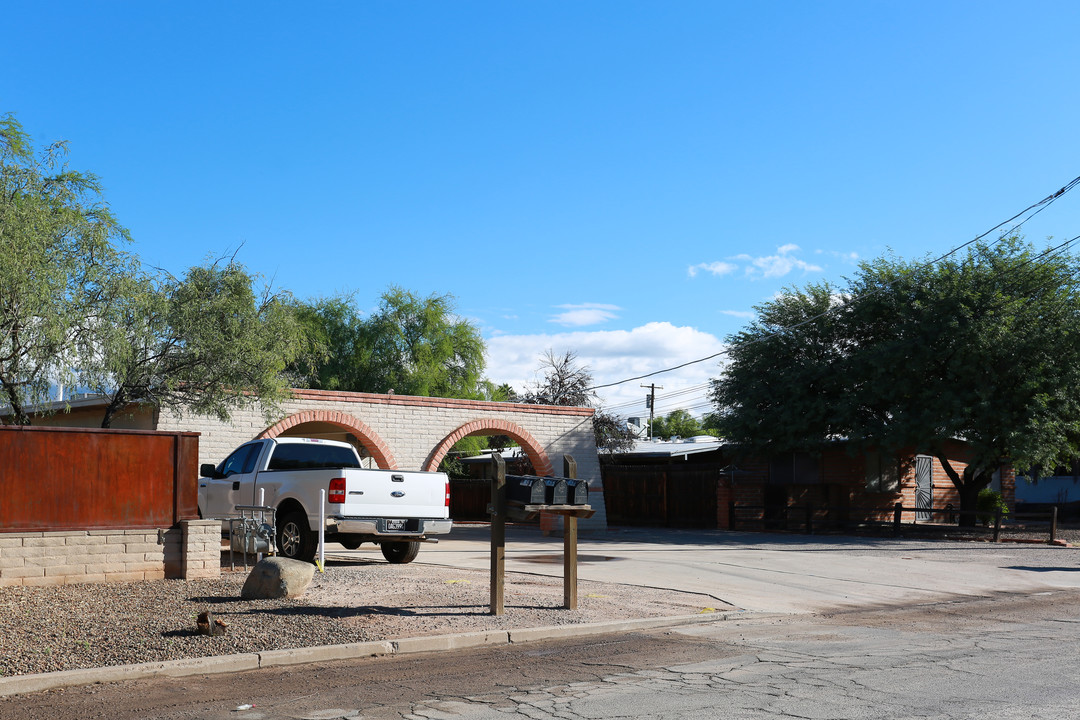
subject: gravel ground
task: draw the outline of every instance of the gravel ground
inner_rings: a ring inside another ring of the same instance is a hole
[[[0,676],[312,646],[450,633],[594,622],[613,619],[690,614],[705,611],[716,600],[692,594],[583,581],[579,585],[579,610],[562,610],[562,579],[521,573],[507,573],[504,616],[489,616],[488,572],[437,567],[418,562],[402,566],[364,560],[355,562],[328,562],[325,573],[318,573],[303,597],[294,600],[246,601],[238,599],[246,572],[224,570],[221,579],[0,588],[0,614],[5,628],[0,633]],[[970,538],[989,539],[991,530],[924,525],[905,529],[904,536],[943,540]],[[195,617],[206,609],[229,624],[225,636],[209,637],[195,633]],[[1002,537],[1046,542],[1046,529],[1011,527]],[[1080,546],[1080,528],[1073,524],[1059,528],[1058,538]]]
[[[580,581],[578,610],[562,610],[562,579],[507,572],[504,616],[488,615],[489,585],[487,572],[437,567],[416,563],[402,565],[364,561],[345,563],[328,561],[325,573],[318,573],[303,597],[291,600],[244,601],[238,598],[247,573],[223,571],[221,579],[190,581],[175,580],[43,587],[0,587],[0,615],[5,623],[0,638],[0,676],[313,646],[491,629],[506,629],[703,612],[712,600],[698,595]],[[206,609],[228,624],[226,635],[213,637],[196,634],[196,616]]]

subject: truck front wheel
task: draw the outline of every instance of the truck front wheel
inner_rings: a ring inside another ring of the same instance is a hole
[[[381,549],[385,559],[390,563],[399,564],[409,563],[417,557],[420,549],[420,542],[416,541],[396,541],[381,543]]]
[[[315,556],[317,541],[314,534],[310,530],[306,515],[298,510],[285,513],[277,522],[277,551],[279,555],[288,558],[311,562]]]

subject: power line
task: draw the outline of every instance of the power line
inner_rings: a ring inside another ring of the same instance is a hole
[[[1032,213],[1011,227],[1007,233],[1003,233],[995,244],[1019,230],[1027,221],[1044,210],[1051,204],[1080,184],[1080,175],[1054,193],[1026,208],[1008,219],[1001,222],[975,238],[951,249],[939,257],[916,266],[919,269],[933,265],[983,239],[987,236],[1030,212]],[[616,386],[632,381],[645,379],[720,357],[729,353],[731,348],[724,348],[718,352],[705,357],[685,362],[678,365],[610,383],[593,386],[587,389],[595,390]],[[781,328],[748,342],[762,341],[800,327],[820,319],[839,306],[834,306],[819,314],[792,325]],[[849,298],[844,304],[858,301],[872,294],[880,292],[885,288],[878,288],[866,295]]]
[[[706,382],[684,388],[667,393],[656,393],[656,402],[665,401],[688,394],[695,394],[708,387],[710,383]],[[642,400],[634,400],[607,406],[606,409],[611,411],[623,408],[634,407],[641,404]]]

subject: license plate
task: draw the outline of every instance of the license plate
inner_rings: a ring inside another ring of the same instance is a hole
[[[403,519],[386,519],[386,531],[405,531],[409,530],[409,520]]]

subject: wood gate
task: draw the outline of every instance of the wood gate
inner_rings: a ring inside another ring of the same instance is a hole
[[[629,525],[715,529],[717,525],[717,495],[720,479],[718,470],[713,467],[674,465],[666,466],[602,465],[602,473],[608,525]]]

